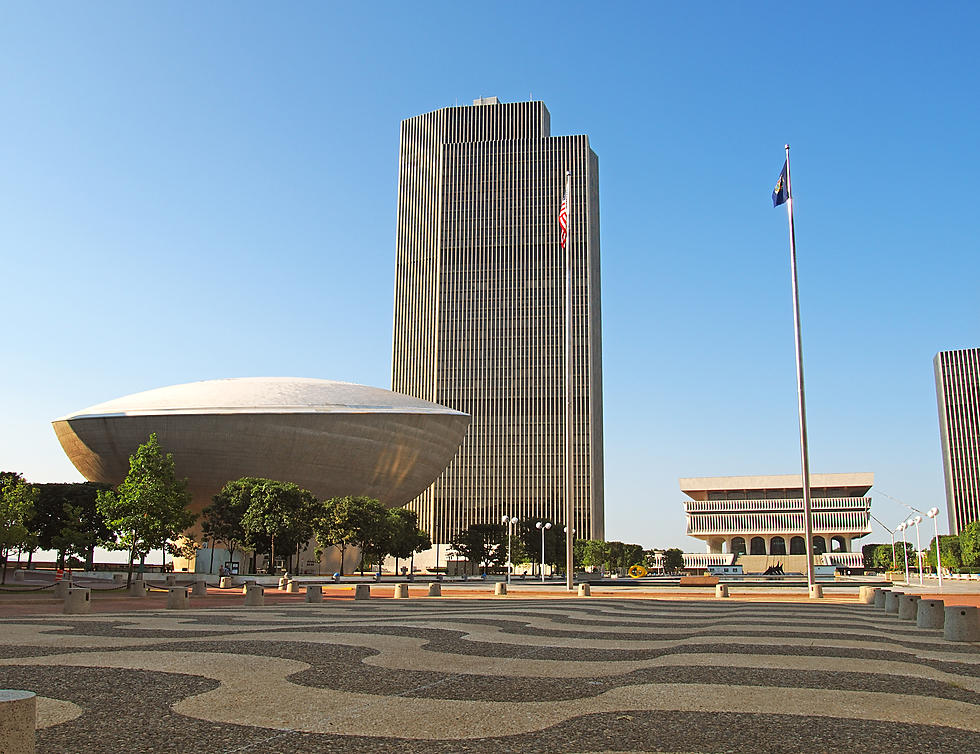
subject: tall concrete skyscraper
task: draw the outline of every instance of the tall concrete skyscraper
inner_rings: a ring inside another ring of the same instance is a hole
[[[957,534],[972,521],[980,521],[980,348],[939,352],[934,359],[935,373],[949,525],[951,534]]]
[[[542,102],[502,103],[495,97],[477,99],[471,107],[449,107],[405,120],[401,123],[392,389],[470,413],[472,421],[459,452],[444,474],[411,505],[435,542],[448,542],[452,535],[474,523],[499,523],[503,515],[565,523],[565,431],[570,418],[573,518],[576,538],[603,538],[604,528],[598,162],[586,135],[551,137],[549,111]],[[565,416],[565,251],[560,247],[558,217],[567,170],[571,172],[570,236],[573,286],[571,417]]]

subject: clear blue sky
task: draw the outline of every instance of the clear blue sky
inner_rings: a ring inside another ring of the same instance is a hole
[[[600,158],[607,538],[698,550],[704,546],[685,536],[678,476],[798,472],[799,456],[786,216],[769,202],[787,141],[792,147],[813,470],[875,472],[877,489],[923,509],[944,504],[932,357],[939,350],[980,345],[977,122],[979,6],[975,3],[352,3],[6,3],[0,6],[0,320],[4,356],[0,373],[0,466],[41,482],[79,479],[55,439],[49,420],[97,402],[168,384],[228,376],[310,376],[389,386],[399,120],[484,95],[546,101],[555,135],[586,133]],[[880,494],[872,510],[894,524],[906,511]]]

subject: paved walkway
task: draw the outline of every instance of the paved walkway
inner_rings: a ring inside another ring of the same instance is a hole
[[[640,599],[443,599],[338,599],[316,606],[293,601],[262,608],[147,610],[80,616],[18,616],[0,619],[0,686],[40,693],[38,753],[207,751],[216,754],[236,752],[592,752],[607,751],[729,752],[980,751],[980,645],[944,642],[939,631],[922,630],[870,607],[849,602]],[[208,596],[197,604],[217,604],[222,600]]]

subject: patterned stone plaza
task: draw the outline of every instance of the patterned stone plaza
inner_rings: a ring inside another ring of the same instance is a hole
[[[271,606],[10,617],[0,621],[0,686],[38,692],[38,752],[427,752],[884,752],[980,750],[980,644],[946,642],[940,634],[851,601],[766,601],[647,599],[459,599],[447,598],[344,600]]]

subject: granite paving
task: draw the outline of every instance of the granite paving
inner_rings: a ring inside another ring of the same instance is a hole
[[[268,607],[140,611],[73,616],[20,615],[0,620],[0,687],[26,689],[39,694],[37,754],[104,752],[452,752],[837,752],[980,751],[980,644],[944,641],[941,631],[922,629],[867,605],[837,602],[744,602],[653,599],[457,599],[447,598],[274,604]]]

